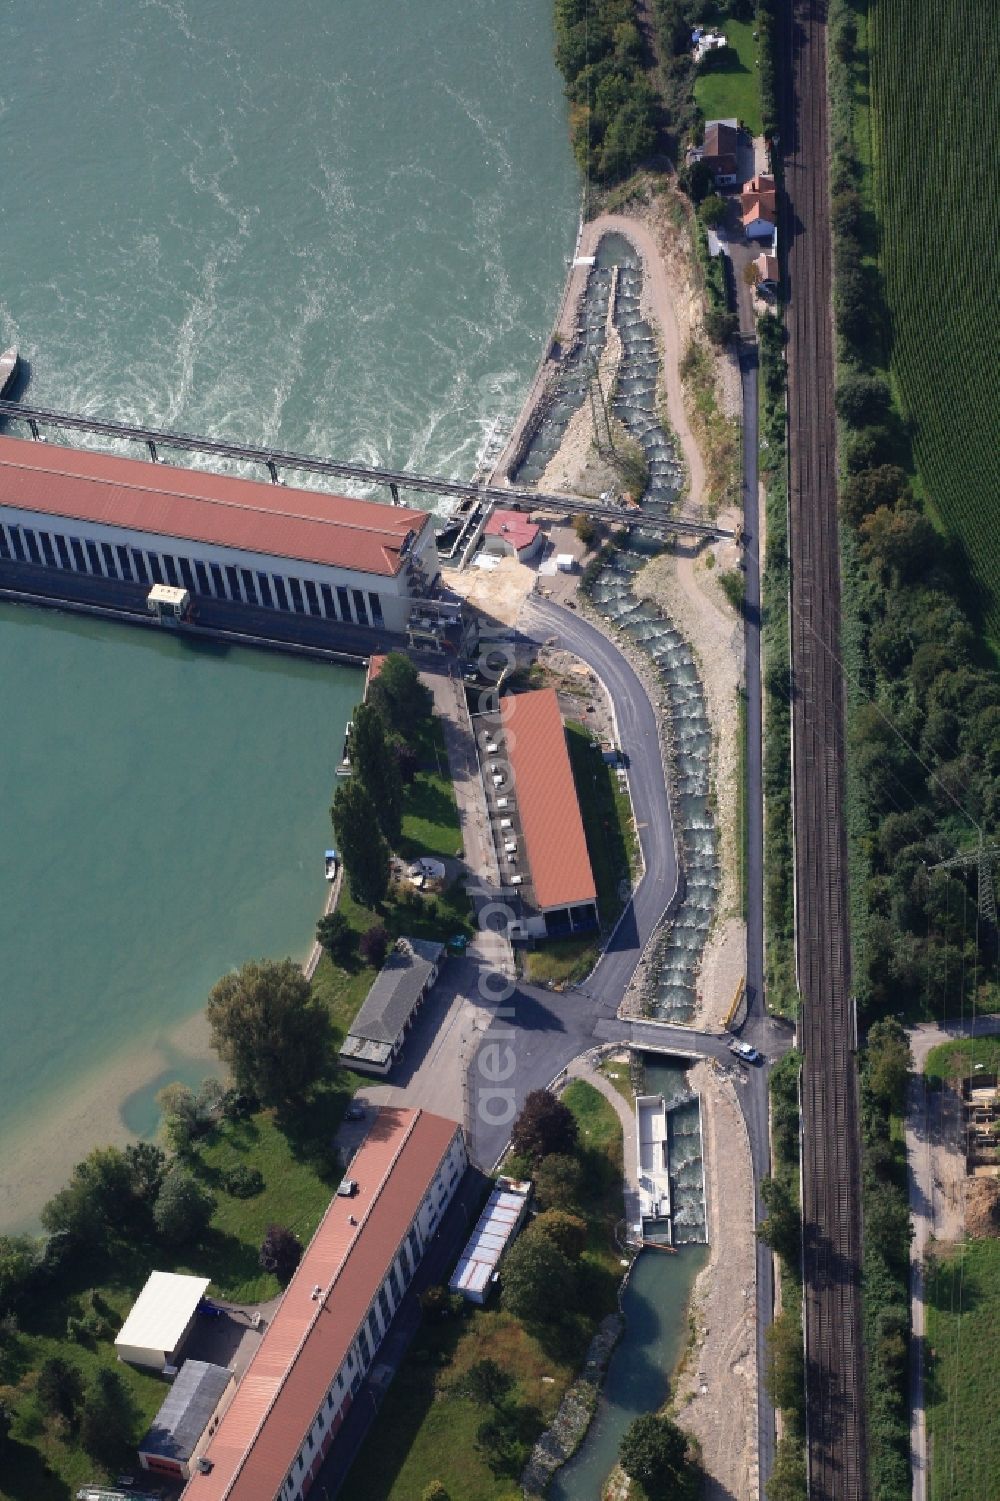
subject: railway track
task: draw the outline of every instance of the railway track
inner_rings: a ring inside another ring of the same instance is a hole
[[[803,1259],[809,1492],[814,1501],[862,1501],[868,1491],[860,1278],[862,1244],[859,1117],[848,929],[844,803],[844,700],[840,662],[840,590],[836,492],[831,240],[829,223],[825,0],[788,0],[784,15],[782,134],[785,166],[788,315],[789,498],[792,591],[791,610],[797,969],[801,998]]]

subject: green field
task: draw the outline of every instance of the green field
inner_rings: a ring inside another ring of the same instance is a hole
[[[1000,224],[1000,204],[989,174],[978,167],[984,121],[997,119],[1000,105],[996,59],[1000,45],[1000,8],[973,0],[880,0],[869,8],[872,147],[883,273],[893,336],[893,372],[901,405],[912,429],[913,448],[924,492],[941,523],[964,548],[974,578],[981,618],[994,642],[1000,641],[1000,358],[996,335],[1000,312],[993,262]]]
[[[927,1427],[930,1458],[930,1501],[977,1501],[1000,1495],[1000,1409],[995,1398],[1000,1380],[1000,1241],[976,1240],[955,1248],[948,1258],[932,1262],[927,1281],[928,1315]]]
[[[699,71],[694,87],[695,99],[706,120],[736,118],[742,121],[756,137],[762,130],[759,78],[756,63],[758,46],[753,37],[754,25],[750,22],[737,22],[725,17],[720,24],[729,44],[721,63],[707,62]]]

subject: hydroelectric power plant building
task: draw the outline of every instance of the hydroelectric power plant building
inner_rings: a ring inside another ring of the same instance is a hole
[[[150,591],[157,585],[188,591],[194,624],[318,645],[356,638],[362,651],[388,633],[426,646],[441,643],[441,612],[429,595],[440,571],[429,512],[34,441],[0,436],[0,590],[40,599],[107,607],[145,618]]]

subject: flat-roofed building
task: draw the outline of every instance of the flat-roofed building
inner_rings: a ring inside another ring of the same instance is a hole
[[[515,898],[521,910],[511,936],[558,937],[592,929],[598,924],[597,895],[557,693],[550,688],[504,697],[500,713],[474,716],[481,767],[490,811],[501,882],[506,898]]]
[[[302,1258],[227,1409],[184,1490],[184,1501],[295,1501],[307,1493],[359,1390],[427,1247],[467,1168],[463,1131],[457,1123],[420,1110],[382,1108],[348,1169],[357,1187],[353,1197],[335,1196]]]
[[[179,1354],[195,1320],[197,1309],[209,1286],[210,1278],[154,1271],[150,1275],[129,1313],[115,1341],[115,1348],[118,1358],[129,1363],[161,1371],[165,1366],[176,1365]]]
[[[340,1057],[346,1068],[387,1075],[399,1055],[414,1018],[429,991],[436,981],[445,949],[442,942],[400,937],[372,985],[340,1049]]]
[[[502,1257],[520,1229],[526,1216],[533,1184],[500,1177],[494,1188],[476,1226],[468,1240],[449,1283],[449,1289],[482,1306],[487,1300]]]
[[[61,580],[68,597],[122,599],[145,611],[149,591],[158,584],[189,591],[195,618],[215,601],[271,611],[276,621],[291,616],[405,634],[414,602],[423,596],[440,572],[429,512],[101,453],[0,436],[0,578],[17,580],[24,589]]]
[[[139,1461],[144,1470],[187,1480],[231,1399],[235,1386],[234,1373],[227,1368],[201,1361],[186,1360],[180,1369],[139,1447]]]

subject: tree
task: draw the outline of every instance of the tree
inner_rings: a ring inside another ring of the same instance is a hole
[[[89,1244],[98,1250],[106,1248],[108,1242],[131,1216],[132,1192],[131,1171],[123,1151],[114,1147],[96,1149],[74,1168],[69,1181],[43,1208],[41,1218],[43,1226],[53,1235],[63,1235],[78,1245]]]
[[[536,1217],[530,1228],[530,1233],[534,1236],[543,1236],[552,1241],[560,1251],[572,1261],[579,1260],[586,1246],[587,1234],[587,1223],[578,1216],[559,1209],[549,1209]]]
[[[799,1208],[788,1186],[783,1179],[767,1178],[761,1182],[761,1196],[768,1209],[768,1216],[759,1227],[758,1234],[783,1260],[790,1269],[797,1269],[800,1259],[801,1229]]]
[[[525,1232],[517,1239],[504,1258],[502,1276],[502,1301],[504,1309],[528,1324],[554,1324],[576,1305],[577,1293],[575,1270],[569,1259],[550,1239]]]
[[[349,962],[356,946],[357,938],[355,931],[343,913],[336,910],[323,916],[317,924],[316,935],[317,940],[334,961],[343,967]]]
[[[767,1501],[800,1501],[807,1495],[807,1477],[804,1446],[799,1436],[785,1432],[776,1447],[774,1467],[767,1483]]]
[[[160,1189],[153,1210],[153,1219],[157,1232],[168,1243],[178,1245],[196,1240],[207,1228],[215,1206],[215,1200],[210,1191],[184,1166],[176,1165],[167,1174]]]
[[[727,210],[727,201],[717,193],[711,193],[704,198],[698,208],[698,215],[701,223],[707,227],[714,228],[725,220]]]
[[[372,799],[362,782],[352,777],[338,788],[334,797],[331,814],[335,834],[344,862],[349,891],[353,900],[365,907],[378,908],[384,899],[388,889],[390,865],[389,847],[379,828]]]
[[[880,506],[894,506],[899,499],[909,499],[911,494],[907,478],[903,470],[896,465],[882,464],[852,474],[843,486],[841,498],[841,512],[845,519],[855,526],[859,526],[863,520]]]
[[[98,1365],[85,1389],[79,1431],[81,1443],[90,1455],[111,1465],[131,1443],[133,1416],[131,1399],[122,1377],[115,1370]]]
[[[798,1423],[804,1416],[804,1383],[805,1379],[803,1337],[799,1308],[785,1307],[766,1330],[766,1346],[765,1385],[772,1402],[786,1414],[794,1417]]]
[[[874,1023],[868,1032],[863,1076],[865,1084],[882,1108],[897,1115],[905,1114],[908,1079],[912,1064],[912,1056],[906,1034],[900,1022],[893,1016]]]
[[[22,1235],[0,1235],[0,1315],[13,1309],[18,1300],[26,1290],[38,1264],[38,1249],[34,1240],[30,1237]]]
[[[480,1406],[497,1408],[502,1405],[514,1387],[514,1378],[491,1358],[484,1358],[473,1363],[456,1384],[457,1392]]]
[[[577,537],[587,548],[591,547],[599,536],[600,528],[597,520],[586,513],[579,513],[574,518],[574,530]]]
[[[514,1152],[538,1160],[552,1153],[571,1154],[576,1146],[578,1134],[577,1123],[571,1111],[548,1090],[535,1090],[528,1094],[525,1103],[512,1128],[511,1141]]]
[[[303,1247],[297,1236],[288,1228],[273,1224],[268,1227],[259,1252],[259,1262],[263,1270],[271,1272],[285,1285],[290,1280],[300,1261],[303,1253]]]
[[[36,1393],[43,1410],[51,1416],[59,1416],[72,1425],[83,1397],[83,1383],[79,1370],[60,1356],[56,1355],[46,1359],[40,1369],[37,1380]]]
[[[450,1496],[442,1482],[438,1480],[433,1480],[425,1487],[421,1493],[421,1501],[450,1501]]]
[[[674,1501],[691,1494],[694,1475],[687,1461],[687,1437],[670,1418],[653,1413],[646,1413],[635,1419],[623,1435],[619,1450],[619,1463],[628,1476],[641,1484],[651,1501]]]
[[[10,1432],[13,1420],[13,1414],[10,1408],[4,1403],[0,1401],[0,1456],[2,1456],[9,1442]]]
[[[399,771],[402,786],[411,786],[415,780],[420,764],[418,754],[414,747],[398,737],[392,741],[392,747]]]
[[[166,1169],[166,1157],[162,1150],[153,1143],[140,1141],[126,1146],[124,1155],[129,1174],[131,1190],[136,1201],[145,1208],[150,1208],[155,1201],[161,1187]]]
[[[545,1209],[573,1210],[579,1203],[583,1179],[582,1166],[577,1158],[561,1153],[553,1153],[540,1160],[535,1171],[535,1192],[539,1203]]]
[[[880,506],[861,523],[861,556],[879,573],[889,573],[898,582],[906,583],[920,577],[936,560],[941,550],[941,539],[928,519],[913,507],[902,504],[894,507]]]
[[[738,329],[738,319],[736,314],[721,307],[710,307],[705,314],[704,323],[705,331],[711,341],[717,346],[723,346],[735,335]]]
[[[263,1105],[282,1105],[299,1098],[326,1070],[330,1053],[331,1037],[330,1018],[298,966],[290,958],[279,962],[267,960],[250,961],[217,982],[210,994],[206,1009],[214,1048],[233,1071],[238,1088],[255,1096]]]
[[[377,675],[369,684],[367,700],[381,711],[389,728],[406,738],[410,738],[433,713],[433,696],[430,690],[421,682],[416,667],[403,653],[394,652],[387,655]]]
[[[359,706],[354,715],[350,739],[350,757],[353,780],[358,780],[365,787],[373,804],[378,825],[391,848],[400,840],[402,821],[402,785],[399,768],[386,732],[386,722],[376,705],[370,702]]]
[[[204,1130],[194,1093],[189,1087],[179,1082],[173,1082],[159,1091],[156,1098],[161,1114],[161,1128],[168,1145],[174,1153],[183,1156],[191,1150],[196,1139]]]
[[[390,936],[383,924],[375,924],[368,928],[362,935],[360,941],[360,947],[362,955],[367,963],[376,968],[381,968],[385,960],[390,940]]]
[[[838,413],[843,420],[852,426],[860,427],[881,421],[889,410],[891,399],[889,388],[884,376],[855,371],[844,377],[836,392],[835,400]]]

